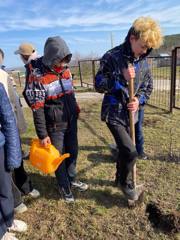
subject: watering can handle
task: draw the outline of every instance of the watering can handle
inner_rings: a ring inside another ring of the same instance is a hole
[[[50,150],[51,144],[49,143],[45,146],[42,144],[40,140],[39,141],[39,142],[41,146],[42,147],[47,150]]]

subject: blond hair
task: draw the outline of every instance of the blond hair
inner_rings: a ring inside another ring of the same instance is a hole
[[[157,49],[158,48],[163,44],[163,38],[162,34],[161,29],[158,23],[150,17],[139,17],[139,18],[135,20],[132,26],[133,30],[134,30],[132,34],[133,34],[138,38],[142,40],[147,46],[149,48]]]

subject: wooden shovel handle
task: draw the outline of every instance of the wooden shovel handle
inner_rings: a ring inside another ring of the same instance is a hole
[[[135,133],[134,118],[134,113],[131,112],[133,111],[129,111],[129,115],[130,127],[130,135],[132,140],[135,146]],[[134,95],[134,79],[132,79],[134,78],[130,79],[128,88],[129,96],[129,102],[132,102]],[[136,165],[135,163],[133,169],[132,174],[132,178],[134,186],[136,187]]]

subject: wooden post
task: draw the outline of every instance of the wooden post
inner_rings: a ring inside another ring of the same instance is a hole
[[[82,78],[81,71],[80,61],[78,61],[79,71],[79,73],[81,86],[82,88],[83,86]]]
[[[95,62],[96,61],[92,60],[92,68],[93,82],[93,88],[95,88]]]
[[[21,86],[21,81],[20,72],[18,70],[18,77],[20,88]]]

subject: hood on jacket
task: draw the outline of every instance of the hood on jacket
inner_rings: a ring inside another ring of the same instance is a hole
[[[44,48],[44,55],[42,59],[43,64],[49,67],[53,67],[52,66],[54,62],[54,61],[58,60],[60,61],[66,57],[68,57],[69,61],[71,60],[72,55],[66,43],[61,37],[57,36],[55,37],[49,37],[46,41]]]

